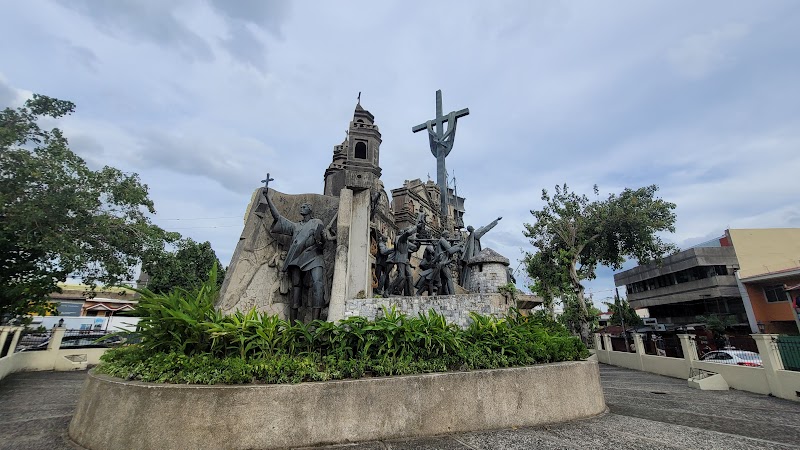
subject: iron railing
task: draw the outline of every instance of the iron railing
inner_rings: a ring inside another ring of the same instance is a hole
[[[610,337],[612,349],[613,351],[626,352],[635,352],[635,349],[633,347],[633,341],[632,337],[626,338],[622,336],[613,336]]]
[[[757,346],[754,339],[749,336],[727,336],[710,339],[705,336],[693,336],[692,339],[697,347],[697,353],[700,361],[730,365],[753,367],[763,367],[762,359],[758,352]]]
[[[105,348],[115,346],[119,344],[129,342],[126,336],[101,330],[91,330],[67,329],[63,335],[60,346],[61,349],[80,348]],[[22,334],[14,352],[26,351],[24,352],[47,350],[52,336],[52,330],[44,332],[35,332]]]
[[[780,355],[785,370],[796,371],[800,371],[800,336],[796,336],[780,335],[774,342]]]
[[[29,332],[23,331],[21,334],[14,352],[24,351],[47,350],[47,344],[51,338],[52,330],[48,330],[46,331],[41,331]]]
[[[123,342],[125,340],[117,333],[109,332],[101,330],[73,330],[67,329],[61,342],[60,348],[101,348],[114,346]]]

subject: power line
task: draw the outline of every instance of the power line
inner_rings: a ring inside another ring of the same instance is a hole
[[[172,230],[190,229],[215,228],[223,228],[236,227],[240,227],[243,225],[238,224],[237,225],[233,225],[211,226],[207,226],[189,227],[185,227],[171,228],[167,231]]]
[[[211,217],[189,218],[165,218],[155,217],[155,219],[160,220],[174,220],[178,221],[183,220],[201,220],[222,219],[226,219],[241,218],[241,216],[222,216],[220,217]]]

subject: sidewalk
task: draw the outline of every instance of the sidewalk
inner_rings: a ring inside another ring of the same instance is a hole
[[[601,364],[601,378],[610,413],[588,420],[542,427],[470,433],[432,438],[401,440],[326,447],[330,449],[366,450],[379,449],[572,449],[597,448],[632,449],[778,449],[800,448],[800,403],[737,391],[700,391],[689,388],[685,381]],[[64,437],[85,376],[85,372],[31,372],[14,374],[0,382],[0,450],[76,449]]]

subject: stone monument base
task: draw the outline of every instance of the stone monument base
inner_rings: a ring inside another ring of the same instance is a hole
[[[76,443],[90,450],[167,449],[273,449],[433,435],[540,425],[587,418],[606,412],[597,361],[574,361],[515,368],[281,385],[227,385],[223,386],[173,385],[127,381],[89,372],[69,430],[69,437]]]
[[[400,312],[416,317],[420,312],[425,314],[431,309],[445,316],[447,323],[453,323],[462,328],[468,327],[471,321],[468,313],[473,312],[483,315],[493,315],[497,317],[505,317],[511,307],[516,306],[506,297],[498,293],[488,294],[462,294],[442,296],[425,296],[351,299],[345,300],[344,318],[359,316],[372,320],[382,316],[384,308],[388,310],[394,307]]]

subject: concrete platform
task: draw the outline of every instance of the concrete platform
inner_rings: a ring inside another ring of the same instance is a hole
[[[555,424],[593,417],[606,412],[598,365],[596,361],[570,361],[513,368],[369,378],[297,384],[189,385],[127,381],[90,372],[69,427],[69,436],[75,443],[94,450],[155,450],[173,448],[250,450],[256,448],[281,449],[295,447],[386,440]],[[563,380],[570,380],[573,385],[565,385]]]
[[[326,447],[330,449],[362,450],[375,449],[526,449],[530,448],[553,449],[602,448],[629,449],[781,449],[800,448],[800,404],[767,396],[737,391],[697,391],[688,387],[685,381],[601,364],[601,379],[610,413],[593,419],[545,427],[512,429],[480,433],[467,433],[431,438],[375,442],[353,445]],[[86,372],[61,373],[39,372],[14,374],[0,382],[0,449],[36,450],[41,449],[77,449],[63,439],[79,396]]]

